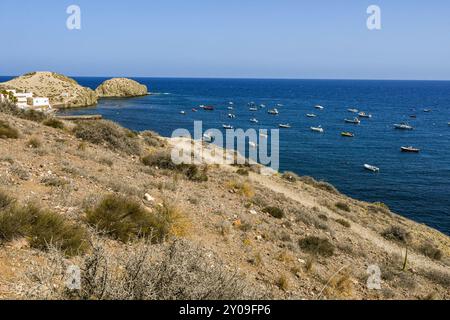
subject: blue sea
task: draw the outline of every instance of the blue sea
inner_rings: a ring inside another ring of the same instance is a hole
[[[193,120],[202,120],[204,128],[222,128],[222,124],[230,124],[237,128],[278,128],[279,123],[290,123],[292,128],[280,132],[280,166],[282,171],[288,170],[329,182],[349,196],[369,202],[381,201],[390,206],[392,210],[406,217],[433,227],[450,235],[450,124],[450,81],[372,81],[350,80],[268,80],[136,78],[140,82],[146,84],[154,95],[128,99],[102,99],[96,107],[65,111],[69,114],[100,114],[133,130],[153,130],[165,136],[171,136],[173,130],[179,128],[193,129]],[[348,108],[355,108],[373,115],[372,119],[363,119],[359,126],[344,123],[344,119],[354,117]],[[80,84],[94,89],[106,78],[75,78]],[[414,127],[414,131],[394,130],[393,123],[407,122]],[[400,147],[411,145],[421,149],[420,154],[407,154],[400,152]],[[212,112],[201,111],[195,113],[190,110],[202,104],[215,106],[216,110]],[[250,112],[247,104],[252,101],[268,106],[257,112]],[[380,167],[380,173],[374,174],[363,169],[365,162]],[[234,102],[236,119],[227,119],[229,100]],[[271,116],[266,111],[281,103],[279,116]],[[310,127],[322,125],[326,133],[318,134],[310,131]],[[355,132],[356,138],[344,138],[339,135],[343,131]],[[248,120],[254,117],[261,121],[257,126]],[[316,113],[318,118],[307,118],[306,113]],[[324,111],[315,110],[314,105],[321,105],[325,107]],[[186,111],[186,115],[181,115],[179,111]],[[423,112],[430,108],[432,112]]]

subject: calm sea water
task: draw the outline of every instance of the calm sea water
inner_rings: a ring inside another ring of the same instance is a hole
[[[450,235],[450,125],[450,82],[414,81],[275,80],[175,79],[141,78],[136,80],[146,84],[155,95],[129,99],[104,99],[94,108],[71,110],[69,114],[100,114],[133,130],[151,129],[165,136],[170,136],[173,130],[179,128],[193,129],[193,120],[202,120],[205,128],[221,128],[223,123],[245,129],[253,127],[270,129],[277,128],[279,123],[291,123],[292,129],[280,131],[280,160],[281,170],[290,170],[302,175],[308,175],[330,182],[342,192],[352,197],[367,201],[380,201],[386,203],[396,212],[419,222],[425,223]],[[355,116],[346,110],[351,107],[373,114],[373,118],[364,120],[360,126],[345,124],[343,120]],[[76,78],[80,84],[94,88],[106,79],[102,78]],[[408,121],[417,130],[407,132],[393,129],[393,123]],[[421,154],[405,154],[400,152],[400,146],[412,145],[422,149]],[[201,104],[216,106],[216,111],[192,113],[191,109]],[[382,168],[380,174],[373,174],[362,169],[365,162]],[[264,104],[268,107],[257,112],[250,112],[247,103],[253,101],[258,104]],[[279,103],[285,106],[278,108],[281,114],[276,117],[267,114],[267,109]],[[236,119],[227,119],[229,100],[234,102]],[[322,125],[326,131],[322,135],[311,132],[309,127]],[[353,131],[356,135],[354,139],[340,137],[340,131]],[[248,121],[254,116],[261,122],[257,126]],[[314,113],[319,116],[314,119],[305,117],[307,113]],[[326,110],[320,111],[313,108],[318,104],[323,105]],[[422,111],[426,109],[433,109],[429,114]],[[412,114],[417,115],[416,119],[409,118]],[[185,116],[179,113],[183,110],[187,112]]]

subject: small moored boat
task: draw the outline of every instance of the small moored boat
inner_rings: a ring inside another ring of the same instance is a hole
[[[348,111],[353,113],[357,113],[360,111],[357,109],[348,109]]]
[[[265,104],[261,104],[260,107],[261,108],[266,108],[266,105]]]
[[[403,146],[405,147],[401,147],[401,151],[407,153],[419,153],[420,151],[420,149],[412,147],[413,146]]]
[[[252,118],[251,120],[250,118],[250,122],[255,123],[259,123],[259,122],[256,118]]]
[[[318,116],[314,114],[307,114],[306,116],[310,118],[314,118]]]
[[[368,114],[364,113],[366,112],[361,112],[357,115],[361,118],[372,118],[372,115]]]
[[[279,124],[279,128],[285,128],[286,129],[291,128],[291,125],[289,124]]]
[[[194,109],[193,107],[192,112],[198,112],[198,111],[195,107]]]
[[[203,141],[209,143],[210,143],[214,142],[215,138],[210,135],[205,133],[203,136]]]
[[[311,127],[310,129],[315,132],[323,133],[324,132],[324,128],[323,130],[322,126],[317,126],[319,127]]]
[[[320,105],[316,105],[315,108],[319,110],[323,110],[324,108],[324,107]]]
[[[251,111],[256,111],[260,110],[256,107],[252,107],[248,109]]]
[[[414,128],[407,123],[401,123],[399,124],[394,124],[395,129],[404,130],[413,130]]]
[[[274,115],[278,115],[279,113],[280,112],[276,109],[272,109],[268,111],[268,114]]]
[[[230,113],[229,115],[228,113],[228,118],[234,119],[235,117],[236,119],[236,115]]]
[[[353,133],[349,132],[343,132],[342,131],[341,136],[346,137],[354,137],[355,135]]]
[[[214,107],[212,106],[201,106],[202,109],[206,111],[213,111],[214,109]]]
[[[373,172],[380,172],[380,168],[377,167],[372,165],[366,164],[365,163],[364,168],[367,170]]]
[[[355,124],[359,125],[361,122],[358,118],[353,118],[355,119],[345,119],[345,121],[346,123]]]
[[[182,115],[185,115],[187,113],[184,111],[180,111],[181,116]]]
[[[233,126],[224,124],[223,127],[224,129],[231,130],[233,129]]]

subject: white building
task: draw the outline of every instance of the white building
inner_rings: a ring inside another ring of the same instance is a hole
[[[31,92],[26,92],[24,93],[15,93],[14,96],[15,96],[17,100],[16,104],[18,108],[20,108],[25,109],[29,107],[28,100],[28,99],[33,98],[33,93]]]
[[[49,98],[45,97],[33,97],[33,92],[27,92],[19,93],[15,90],[6,90],[8,93],[13,95],[16,99],[16,107],[23,109],[27,109],[31,108],[32,109],[44,111],[50,109],[51,109]],[[0,101],[2,102],[10,100],[8,96],[0,94]]]
[[[49,98],[45,97],[31,97],[33,98],[28,98],[28,100],[27,102],[29,107],[31,107],[35,109],[45,109],[50,108],[50,105]]]

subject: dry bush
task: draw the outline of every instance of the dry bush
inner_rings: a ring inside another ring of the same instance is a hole
[[[62,187],[70,183],[66,180],[62,178],[55,176],[48,176],[41,179],[41,184],[42,182],[45,186],[52,187]]]
[[[0,190],[0,210],[3,210],[7,208],[15,202],[15,200],[6,193],[4,191]]]
[[[249,171],[248,169],[240,168],[235,172],[239,175],[244,176],[249,176]]]
[[[310,236],[299,240],[299,245],[301,249],[309,253],[313,254],[317,256],[329,257],[333,256],[335,248],[333,244],[331,244],[329,240],[313,236]]]
[[[290,182],[296,182],[300,180],[300,177],[296,174],[292,172],[288,171],[284,173],[283,172],[282,178]]]
[[[19,138],[19,134],[18,130],[10,126],[7,122],[0,120],[0,139],[17,139]]]
[[[341,275],[338,275],[330,280],[327,287],[324,291],[327,296],[330,297],[339,299],[344,298],[348,298],[352,297],[354,288],[353,282],[351,276],[350,272],[345,272]]]
[[[255,196],[255,192],[253,187],[251,183],[249,181],[245,181],[231,180],[226,184],[227,188],[234,192],[244,196],[248,198],[252,198]]]
[[[450,272],[445,272],[437,270],[431,269],[432,270],[428,270],[424,271],[423,276],[424,276],[429,280],[444,287],[445,288],[449,288],[450,286]]]
[[[289,288],[289,283],[288,279],[286,275],[282,274],[276,281],[276,284],[278,288],[284,291],[287,291]]]
[[[100,244],[95,244],[92,253],[85,257],[81,265],[81,291],[71,291],[61,290],[54,292],[52,298],[57,299],[108,300],[237,300],[262,298],[264,294],[262,289],[258,290],[235,271],[226,269],[222,261],[210,251],[181,239],[170,244],[158,245],[153,245],[143,242],[128,247],[124,250],[110,251]]]
[[[420,247],[420,252],[426,256],[432,259],[437,260],[441,260],[443,255],[442,251],[431,243],[427,242]]]
[[[300,177],[299,180],[306,184],[310,185],[317,188],[328,192],[336,195],[340,194],[338,190],[332,185],[324,181],[318,181],[311,177],[305,176],[304,177]]]
[[[346,221],[348,220],[340,219],[336,219],[338,220],[334,220],[338,223],[346,228],[350,228],[351,226],[350,222]]]
[[[267,207],[263,209],[263,212],[270,214],[273,217],[279,219],[281,219],[285,217],[285,213],[284,212],[281,208],[275,207],[271,206],[273,207]]]
[[[29,139],[26,144],[28,147],[36,149],[41,147],[42,145],[42,141],[37,137],[33,137]]]
[[[48,117],[45,113],[30,109],[22,110],[24,109],[17,108],[14,104],[8,103],[0,103],[0,112],[14,116],[19,118],[36,122],[41,122],[47,119]]]
[[[77,138],[99,145],[104,145],[113,150],[135,155],[139,155],[141,152],[140,146],[133,132],[120,126],[117,124],[110,121],[100,120],[98,121],[91,121],[79,122],[73,130],[74,133]]]
[[[371,212],[378,213],[380,212],[384,214],[389,215],[391,214],[391,211],[389,207],[385,204],[381,202],[375,202],[367,207],[367,210]]]
[[[14,205],[0,211],[0,240],[6,241],[10,241],[20,237],[27,237],[31,247],[42,250],[46,250],[49,245],[54,245],[61,249],[66,255],[71,256],[86,252],[88,245],[87,239],[88,235],[85,229],[80,226],[67,222],[63,217],[52,212],[40,208],[34,205],[28,205],[24,206]]]
[[[64,129],[65,127],[63,122],[62,121],[55,118],[50,118],[44,121],[43,122],[44,125],[50,127],[57,129]]]
[[[397,241],[403,243],[407,243],[410,241],[411,237],[410,233],[405,229],[399,226],[391,226],[391,227],[384,231],[382,234],[383,237],[389,240]]]
[[[340,210],[347,212],[351,212],[351,209],[349,205],[348,204],[348,203],[340,201],[335,204],[335,207],[339,209]]]

